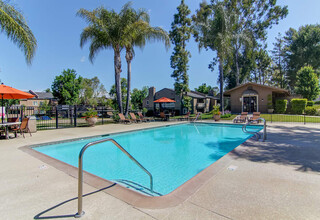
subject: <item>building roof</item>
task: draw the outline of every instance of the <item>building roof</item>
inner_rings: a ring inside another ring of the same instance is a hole
[[[35,96],[34,97],[33,99],[43,99],[47,100],[54,99],[53,94],[50,92],[35,92],[31,90],[30,90],[26,93],[29,93]]]
[[[251,85],[252,86],[257,86],[267,88],[273,91],[283,93],[288,93],[289,95],[289,91],[284,89],[282,89],[275,87],[259,84],[251,82],[247,83],[246,83],[233,88],[224,92],[224,95],[230,95],[231,92],[235,90],[239,89],[243,87]]]

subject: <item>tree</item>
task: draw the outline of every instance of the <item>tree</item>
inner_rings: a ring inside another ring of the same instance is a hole
[[[144,9],[135,10],[131,6],[130,2],[125,5],[125,12],[123,13],[126,19],[127,25],[124,31],[124,46],[126,50],[127,72],[127,98],[125,111],[125,115],[127,115],[129,111],[130,107],[129,100],[130,102],[131,78],[131,63],[134,56],[134,47],[143,48],[148,41],[152,41],[156,40],[165,42],[166,48],[168,48],[170,44],[168,35],[166,31],[159,27],[151,27],[149,23],[150,19],[148,12]]]
[[[99,77],[92,77],[94,78],[90,79],[85,78],[82,80],[80,94],[80,103],[86,105],[93,105],[102,104],[99,102],[103,101],[103,99],[105,96],[107,92],[106,91],[103,84],[101,84],[99,79],[97,78]]]
[[[212,93],[213,94],[211,95],[216,96],[218,92],[218,87],[211,87],[209,84],[207,87],[206,83],[204,83],[197,88],[195,88],[195,91],[205,94],[207,94],[208,95],[211,91]]]
[[[305,98],[309,100],[314,100],[319,96],[320,92],[319,80],[312,67],[313,66],[305,66],[300,69],[300,70],[297,74],[297,80],[296,93],[302,95],[304,99]]]
[[[308,65],[312,66],[316,73],[319,74],[320,72],[320,61],[319,57],[320,51],[320,24],[314,25],[307,25],[300,27],[298,31],[292,28],[291,28],[286,32],[285,39],[286,43],[287,51],[286,55],[288,59],[288,71],[289,83],[292,88],[296,87],[297,75],[298,71],[303,67]]]
[[[268,54],[266,50],[262,48],[261,48],[257,51],[255,51],[255,63],[256,67],[253,72],[253,77],[252,77],[255,82],[261,84],[265,85],[264,84],[268,83],[269,80],[271,76],[270,71],[267,70],[270,70],[272,61]]]
[[[284,38],[282,38],[280,33],[279,32],[278,37],[275,38],[277,42],[273,43],[274,47],[272,51],[271,50],[272,55],[272,59],[274,63],[274,67],[273,70],[274,72],[272,81],[278,86],[283,89],[287,88],[287,66],[286,51],[285,42]]]
[[[131,21],[126,18],[128,18],[126,14],[129,5],[128,3],[123,6],[122,10],[118,13],[113,10],[108,10],[103,7],[102,6],[91,11],[84,9],[80,9],[77,13],[77,15],[84,19],[89,25],[85,28],[83,30],[80,36],[80,47],[82,48],[86,42],[91,41],[90,48],[89,58],[92,63],[98,52],[104,49],[113,49],[114,53],[115,84],[115,87],[117,99],[117,105],[120,112],[123,113],[121,89],[120,74],[122,72],[121,65],[121,59],[120,54],[125,45],[126,31],[127,26],[131,24]]]
[[[76,71],[73,69],[66,69],[68,70],[63,70],[62,74],[58,76],[56,76],[53,83],[51,87],[52,91],[54,97],[58,99],[58,103],[60,104],[73,105],[77,103],[78,101],[81,86],[82,78],[80,75],[77,79],[77,76]]]
[[[122,102],[122,106],[125,106],[127,97],[127,80],[125,78],[121,78],[121,84],[120,82],[121,88],[121,94],[122,94],[121,98]],[[113,104],[112,108],[115,109],[119,109],[118,104],[117,96],[115,96],[113,100]],[[115,95],[117,91],[116,92],[116,87],[117,86],[113,85],[112,86],[109,93],[112,97],[113,96]]]
[[[192,31],[191,24],[192,20],[189,16],[191,12],[188,7],[184,2],[184,0],[181,0],[181,4],[177,7],[178,13],[174,15],[174,20],[171,25],[171,30],[169,34],[171,42],[175,45],[174,50],[170,59],[170,64],[173,69],[173,72],[171,76],[176,80],[174,86],[176,94],[182,96],[183,105],[181,105],[190,109],[191,105],[191,98],[184,95],[186,92],[190,91],[189,86],[189,77],[187,72],[189,68],[188,63],[191,56],[190,52],[186,50],[186,42],[188,42],[191,36]]]
[[[223,85],[224,81],[224,65],[226,60],[230,53],[231,48],[232,28],[234,17],[234,13],[227,8],[222,1],[216,0],[212,0],[210,6],[206,2],[200,3],[200,9],[197,10],[195,16],[193,16],[193,20],[195,24],[195,29],[194,36],[199,45],[199,49],[203,47],[211,50],[217,52],[217,58],[213,58],[213,63],[209,66],[212,70],[216,63],[219,63],[220,94],[220,106],[223,115],[224,113]]]
[[[146,87],[144,86],[141,90],[134,88],[131,97],[131,102],[134,110],[142,110],[143,108],[143,100],[147,97],[148,93],[148,87]]]
[[[44,92],[49,93],[51,93],[51,89],[49,88],[48,88],[44,90]]]
[[[37,45],[37,41],[23,16],[14,6],[10,5],[6,2],[0,0],[0,22],[1,32],[4,32],[10,40],[12,40],[24,53],[27,63],[30,64],[34,56],[36,49]]]

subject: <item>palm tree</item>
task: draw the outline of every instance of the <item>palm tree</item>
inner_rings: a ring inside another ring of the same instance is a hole
[[[220,92],[220,107],[223,114],[224,112],[224,101],[223,97],[224,75],[224,65],[226,60],[230,54],[231,48],[231,41],[233,37],[232,29],[236,17],[234,13],[226,8],[223,2],[217,0],[213,0],[210,6],[204,2],[200,4],[200,10],[198,10],[196,16],[192,17],[195,23],[195,35],[196,39],[199,43],[199,48],[203,47],[216,51],[217,55],[216,61],[219,63]]]
[[[125,115],[127,115],[129,111],[130,107],[129,103],[130,99],[131,79],[131,62],[134,56],[134,47],[136,46],[140,48],[144,47],[147,41],[154,41],[152,40],[164,41],[167,49],[170,44],[169,36],[166,31],[159,27],[151,27],[149,23],[150,18],[146,10],[140,9],[137,11],[130,7],[132,3],[128,3],[124,9],[123,13],[127,18],[127,20],[131,23],[126,27],[125,31],[125,39],[124,46],[126,50],[127,72],[127,95]]]
[[[120,73],[122,72],[121,67],[121,60],[120,53],[124,46],[125,30],[128,24],[127,17],[125,14],[127,7],[127,3],[123,8],[120,13],[117,13],[113,10],[108,10],[103,7],[102,6],[92,11],[89,11],[85,9],[80,9],[76,14],[84,19],[90,25],[83,29],[80,38],[80,47],[82,48],[87,41],[91,41],[90,47],[89,58],[92,63],[98,52],[104,49],[113,49],[114,53],[114,59],[115,81],[117,101],[118,107],[120,112],[123,113],[123,110],[121,96],[121,92]]]
[[[1,31],[5,33],[9,39],[10,39],[24,52],[27,64],[31,64],[32,59],[34,56],[37,45],[37,42],[32,32],[28,26],[26,21],[22,14],[16,9],[12,6],[7,3],[0,0],[0,23]]]

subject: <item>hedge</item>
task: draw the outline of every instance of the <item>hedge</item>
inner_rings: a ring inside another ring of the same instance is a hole
[[[312,106],[310,107],[314,106],[315,102],[313,101],[307,101],[307,106]]]
[[[307,99],[292,99],[291,102],[291,109],[294,114],[303,114],[304,111],[307,105]]]
[[[276,100],[275,107],[275,109],[276,113],[283,114],[286,112],[287,106],[287,100]]]
[[[305,114],[308,115],[317,115],[317,109],[315,107],[307,106],[305,110]]]

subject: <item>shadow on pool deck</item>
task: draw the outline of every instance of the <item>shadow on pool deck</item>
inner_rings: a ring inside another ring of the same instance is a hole
[[[58,215],[50,216],[40,216],[42,215],[67,203],[78,199],[78,197],[74,197],[74,198],[67,200],[56,205],[40,213],[35,216],[34,215],[34,219],[46,219],[63,218],[68,218],[75,217],[75,214]],[[116,185],[116,183],[113,184],[107,187],[105,187],[101,189],[88,193],[82,196],[84,197],[97,193],[104,190],[112,187]]]
[[[278,126],[272,126],[277,129],[277,133],[272,131],[272,127],[268,133],[268,137],[266,142],[257,142],[253,140],[248,141],[242,145],[244,147],[238,148],[231,152],[231,155],[237,158],[241,158],[256,162],[269,163],[275,163],[285,165],[291,165],[298,166],[297,171],[307,172],[309,171],[320,172],[320,128],[314,128],[299,126],[294,127]],[[280,134],[278,129],[282,129]]]

